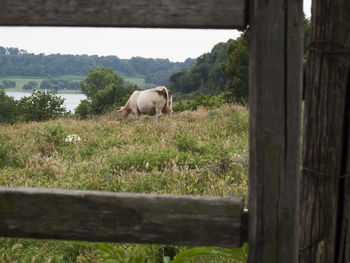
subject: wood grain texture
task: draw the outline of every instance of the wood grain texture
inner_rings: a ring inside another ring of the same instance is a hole
[[[0,188],[0,236],[73,240],[124,242],[194,245],[204,245],[228,247],[240,247],[242,243],[243,230],[242,222],[243,200],[239,198],[200,197],[184,196],[119,193],[84,191],[75,191],[46,189],[14,188]]]
[[[305,104],[303,140],[303,172],[301,186],[300,209],[300,262],[318,262],[322,263],[335,262],[339,263],[350,262],[349,229],[350,212],[349,195],[349,178],[341,178],[341,176],[350,172],[349,116],[350,112],[350,2],[346,0],[333,1],[329,0],[316,0],[312,1],[311,42],[307,67],[305,98]]]
[[[72,26],[117,27],[156,27],[179,28],[225,28],[229,29],[245,27],[245,0],[167,0],[59,0],[2,0],[0,11],[0,25],[23,26]]]
[[[287,263],[297,262],[297,230],[298,192],[297,188],[299,175],[301,106],[302,76],[302,43],[303,35],[302,31],[303,21],[302,2],[297,0],[289,0],[285,1],[273,0],[268,1],[252,0],[250,4],[250,20],[251,24],[250,39],[250,76],[249,103],[250,113],[249,202],[249,222],[248,226],[249,232],[248,240],[249,248],[248,262],[253,263],[257,262],[266,263],[280,262]]]

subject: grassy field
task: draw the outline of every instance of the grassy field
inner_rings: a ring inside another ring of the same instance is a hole
[[[248,114],[246,108],[234,105],[225,105],[217,109],[209,110],[201,108],[194,112],[187,111],[175,114],[172,119],[164,116],[160,122],[156,123],[154,118],[145,116],[138,121],[132,118],[127,121],[119,121],[113,113],[90,120],[82,121],[71,118],[43,123],[32,122],[12,125],[0,125],[0,185],[11,187],[36,187],[146,193],[221,196],[240,196],[247,197],[248,133]],[[10,238],[0,238],[0,262],[103,262],[96,251],[72,242],[35,240]],[[129,255],[137,254],[144,258],[144,262],[164,262],[158,258],[165,246],[159,245],[146,245],[114,244],[113,246],[121,248]],[[72,133],[81,136],[81,142],[65,143],[63,138]],[[204,257],[192,262],[234,262],[236,261]],[[184,250],[183,246],[174,248],[179,251]]]

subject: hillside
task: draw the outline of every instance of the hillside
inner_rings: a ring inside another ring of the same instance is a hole
[[[111,67],[120,75],[124,78],[133,80],[136,79],[141,87],[149,85],[167,85],[170,74],[183,70],[189,70],[195,63],[195,59],[188,59],[184,62],[172,62],[167,59],[159,59],[135,57],[128,59],[121,59],[116,56],[104,56],[72,55],[63,55],[59,54],[49,55],[41,54],[37,55],[29,53],[27,51],[16,48],[6,48],[0,46],[0,77],[16,76],[25,77],[46,77],[55,78],[67,75],[86,76],[90,70],[99,67]]]
[[[2,145],[0,153],[0,185],[11,187],[30,187],[95,190],[103,191],[216,196],[238,196],[247,197],[248,173],[248,110],[244,107],[233,105],[225,105],[219,108],[209,110],[201,108],[196,111],[187,111],[174,114],[172,119],[163,116],[159,123],[155,123],[154,117],[143,116],[138,122],[133,117],[126,121],[119,121],[113,113],[84,121],[71,118],[43,122],[20,123],[13,125],[0,124],[0,144]],[[58,263],[81,262],[102,262],[94,251],[85,249],[73,242],[8,238],[0,238],[0,262],[54,262]],[[164,245],[141,245],[113,244],[113,246],[121,248],[128,256],[136,253],[141,256],[144,263],[164,262],[155,260]],[[238,262],[234,260],[211,257],[202,257],[198,262],[205,263]],[[74,143],[65,143],[66,135],[75,133],[81,137],[81,141]],[[177,246],[179,250],[185,249]]]

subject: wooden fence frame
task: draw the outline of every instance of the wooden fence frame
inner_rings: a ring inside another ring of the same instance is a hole
[[[86,26],[196,28],[243,28],[250,27],[250,91],[249,106],[250,114],[249,201],[249,222],[248,227],[249,253],[248,262],[297,262],[297,223],[300,138],[300,110],[302,79],[302,64],[303,20],[302,1],[294,0],[272,0],[268,1],[254,0],[194,0],[190,1],[182,0],[165,1],[155,0],[61,0],[1,0],[0,25],[13,26]],[[62,192],[40,190],[8,189],[1,188],[0,193],[0,220],[1,224],[0,235],[13,236],[57,238],[58,234],[42,235],[25,232],[21,225],[27,225],[32,214],[28,212],[22,219],[13,223],[10,218],[24,214],[25,209],[13,211],[9,205],[12,201],[21,208],[21,203],[15,201],[18,195],[23,202],[30,196],[33,202],[40,201],[37,207],[41,207],[42,195],[53,197],[62,196]],[[224,229],[216,238],[217,242],[210,245],[225,246],[239,246],[248,232],[243,222],[245,217],[242,209],[238,212],[241,200],[212,200],[203,197],[195,201],[190,198],[181,199],[185,207],[188,202],[199,202],[206,206],[220,206],[223,214],[228,215],[225,220],[233,219],[230,226],[239,231],[228,234],[240,236],[229,239],[230,244],[221,244],[218,239],[226,239],[227,234]],[[106,241],[169,242],[169,239],[152,239],[138,240],[126,238],[107,238]],[[86,201],[82,201],[80,194],[88,199],[89,193],[73,192],[65,192],[66,196],[90,206]],[[177,211],[192,224],[202,222],[201,218],[190,219],[193,214],[190,210],[181,210]],[[222,217],[216,218],[206,209],[208,213],[200,216],[208,219],[203,231]],[[174,197],[169,197],[162,201],[164,206],[175,205]],[[158,197],[133,195],[137,199],[158,200]],[[126,215],[135,207],[134,201],[130,201],[125,211]],[[110,197],[102,207],[108,207],[110,200],[117,200],[119,196]],[[207,244],[196,239],[186,244]],[[34,212],[45,215],[46,207]],[[171,216],[175,210],[168,209],[167,216]],[[104,193],[90,193],[97,198]],[[165,231],[174,226],[163,225]],[[149,201],[149,206],[153,208],[153,201]],[[97,227],[90,220],[92,228]],[[62,238],[74,239],[74,236]],[[173,244],[179,242],[174,238]],[[101,224],[108,220],[102,219]],[[158,217],[151,220],[157,221]]]

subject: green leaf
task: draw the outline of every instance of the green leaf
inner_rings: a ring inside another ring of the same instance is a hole
[[[202,256],[214,256],[221,257],[229,259],[235,259],[243,263],[247,262],[247,254],[248,246],[246,242],[241,248],[221,249],[213,247],[200,247],[186,250],[176,255],[176,256],[171,263],[181,263],[191,259],[195,257]]]
[[[198,247],[200,248],[195,248],[187,250],[184,251],[176,255],[172,262],[170,263],[180,263],[190,259],[194,257],[203,256],[223,256],[223,257],[227,256],[227,254],[220,252],[217,248],[209,247]]]
[[[164,256],[163,258],[163,262],[166,263],[171,263],[171,260],[169,256]]]

